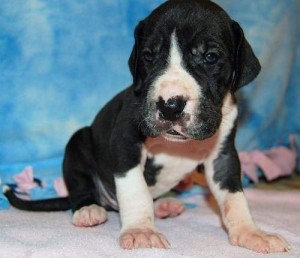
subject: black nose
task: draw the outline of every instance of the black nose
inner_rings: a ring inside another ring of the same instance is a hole
[[[182,97],[178,96],[174,97],[173,97],[167,100],[167,102],[161,97],[159,97],[159,101],[157,103],[156,102],[157,108],[160,112],[160,116],[164,119],[170,121],[174,121],[180,118],[185,107],[186,103]]]

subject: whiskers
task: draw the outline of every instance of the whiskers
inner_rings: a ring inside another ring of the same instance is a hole
[[[150,118],[146,117],[140,121],[138,125],[138,129],[144,133],[146,135],[152,134],[152,127],[149,125],[152,123],[149,123],[149,119]]]
[[[218,116],[221,114],[222,115],[222,119],[221,124],[223,124],[227,126],[232,126],[232,125],[234,121],[232,121],[232,117],[229,115],[234,111],[236,107],[223,105],[221,111],[221,113],[217,111],[215,107],[208,105],[204,105],[205,109],[207,109],[214,114]]]
[[[207,126],[207,127],[211,126],[220,122],[220,123],[219,127],[222,123],[225,127],[232,126],[232,120],[231,116],[227,115],[229,114],[233,111],[233,107],[227,107],[223,106],[223,110],[221,111],[220,110],[216,109],[216,107],[209,105],[204,105],[206,104],[202,105],[202,111],[201,109],[195,112],[191,113],[191,120],[194,121],[193,124],[201,123],[202,128],[203,127]],[[204,116],[207,119],[201,121],[201,115],[203,120]],[[226,112],[222,112],[224,110],[228,111]],[[219,122],[217,121],[220,120]]]

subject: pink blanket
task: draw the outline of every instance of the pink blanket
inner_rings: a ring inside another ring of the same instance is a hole
[[[77,228],[71,225],[71,212],[45,213],[22,212],[12,208],[8,210],[0,212],[0,257],[40,258],[77,257],[83,258],[104,257],[155,257],[159,258],[164,257],[245,257],[249,258],[266,257],[270,258],[295,257],[300,257],[300,191],[286,192],[270,192],[247,189],[246,193],[253,216],[260,227],[265,230],[279,233],[285,236],[292,246],[292,252],[283,254],[271,254],[267,255],[257,254],[242,248],[230,246],[227,239],[227,235],[221,227],[218,215],[213,211],[205,200],[205,195],[196,195],[183,199],[189,208],[180,216],[174,219],[156,220],[157,229],[166,235],[172,246],[170,250],[145,249],[141,250],[125,251],[120,249],[117,241],[120,225],[118,214],[113,212],[109,213],[109,220],[103,225],[91,228]]]

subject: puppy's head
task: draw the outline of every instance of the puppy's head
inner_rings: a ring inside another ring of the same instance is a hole
[[[228,16],[222,8],[207,0],[169,0],[151,13],[149,17],[139,23],[135,31],[135,44],[129,61],[129,65],[133,78],[134,93],[139,96],[143,102],[141,112],[141,128],[145,136],[155,136],[162,135],[171,140],[180,140],[193,139],[200,140],[208,138],[216,133],[222,121],[222,109],[225,97],[252,81],[258,74],[260,70],[260,65],[249,44],[245,38],[242,30],[239,25]]]

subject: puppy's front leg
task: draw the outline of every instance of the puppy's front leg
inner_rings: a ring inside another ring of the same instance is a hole
[[[205,164],[205,171],[208,183],[219,205],[221,212],[224,224],[228,231],[231,244],[240,246],[258,252],[263,253],[280,252],[289,251],[291,248],[286,240],[281,236],[277,234],[271,234],[264,232],[257,228],[252,219],[242,188],[240,178],[240,164],[236,152],[233,148],[232,151],[229,150],[230,155],[221,152],[218,158],[209,160]]]
[[[122,176],[115,176],[115,181],[122,226],[120,238],[120,246],[125,249],[140,248],[168,248],[169,244],[165,237],[161,234],[156,232],[154,224],[154,214],[153,201],[144,178],[142,166],[139,165],[130,170]]]

